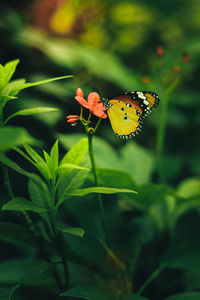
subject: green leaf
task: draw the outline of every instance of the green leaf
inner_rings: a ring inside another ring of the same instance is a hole
[[[87,138],[83,138],[71,148],[63,158],[60,165],[61,166],[66,163],[70,163],[72,164],[79,165],[79,164],[85,155],[88,149],[88,142]]]
[[[0,287],[0,299],[3,300],[11,300],[14,293],[20,286],[21,285],[15,285],[17,286],[5,287]]]
[[[0,68],[0,90],[2,90],[10,80],[15,71],[17,66],[19,62],[19,60],[16,60],[9,62],[3,67],[2,65]]]
[[[186,292],[184,293],[176,294],[168,297],[163,300],[199,300],[200,298],[200,292]]]
[[[39,213],[47,211],[46,209],[40,207],[35,205],[31,202],[23,198],[19,197],[18,197],[9,201],[5,204],[3,205],[2,210],[20,211],[28,211],[37,212]]]
[[[111,300],[112,298],[112,296],[105,291],[100,289],[99,287],[91,285],[79,285],[72,288],[61,294],[61,296],[68,296],[81,298],[91,300],[103,300],[101,299],[107,300]]]
[[[56,77],[48,79],[42,80],[37,82],[31,83],[25,83],[22,89],[28,88],[30,87],[37,86],[43,84],[49,83],[54,81],[64,79],[71,78],[74,76],[72,75],[65,75],[67,76]]]
[[[155,162],[154,161],[154,157],[152,153],[148,150],[140,146],[134,142],[129,142],[121,149],[120,153],[121,151],[122,158],[120,162],[121,166],[120,169],[122,169],[132,175],[132,176],[134,180],[137,184],[143,184],[149,182],[150,182],[154,167]]]
[[[3,151],[8,150],[15,146],[21,146],[25,144],[38,144],[38,142],[32,137],[29,134],[24,128],[7,126],[5,127],[0,128],[0,152],[1,150]]]
[[[126,188],[131,189],[136,186],[131,175],[130,174],[123,171],[114,169],[98,168],[98,177],[99,185],[102,186],[112,187],[121,188]]]
[[[100,138],[95,136],[93,140],[96,165],[101,168],[111,168],[116,169],[120,169],[120,161],[118,153],[104,140]],[[79,140],[84,137],[84,134],[59,134],[58,137],[65,148],[68,149],[74,145]]]
[[[51,168],[52,173],[55,173],[58,167],[59,157],[59,152],[58,143],[58,139],[54,144],[52,148],[50,153],[51,163],[50,170]]]
[[[74,191],[68,193],[68,195],[73,196],[84,196],[91,193],[111,194],[122,193],[132,193],[137,194],[137,192],[129,189],[120,189],[116,188],[102,187],[92,187],[90,188],[78,189]]]
[[[58,141],[56,141],[53,146],[51,150],[51,151],[49,156],[44,150],[44,155],[47,165],[49,172],[51,176],[51,177],[54,181],[55,182],[58,169],[59,154]]]
[[[34,246],[35,248],[35,241],[34,237],[32,233],[28,228],[18,224],[6,222],[0,222],[0,241],[8,242],[9,243],[20,246],[23,248],[29,246],[27,247]]]
[[[58,201],[57,206],[58,206],[67,198],[66,194],[69,192],[77,189],[80,188],[88,175],[88,171],[87,173],[85,169],[90,164],[89,157],[87,157],[81,161],[81,170],[76,168],[72,170],[66,169],[63,170],[61,175],[59,175],[59,179],[57,183],[58,193]],[[83,166],[84,169],[82,169]]]
[[[3,96],[4,95],[14,96],[18,94],[18,93],[22,88],[24,85],[26,81],[25,79],[16,79],[18,80],[14,80],[8,83],[7,84],[3,89],[2,92]]]
[[[176,207],[176,199],[174,190],[168,186],[156,184],[146,184],[135,188],[138,194],[127,199],[129,204],[135,208],[140,209],[143,211],[147,211],[150,218],[157,226],[160,231],[168,230],[171,225],[171,219],[173,214]]]
[[[1,162],[17,172],[29,178],[34,180],[35,179],[35,175],[24,170],[14,162],[7,157],[5,156],[6,155],[0,152],[0,160]]]
[[[66,233],[81,237],[83,237],[85,233],[84,229],[76,227],[67,227],[65,228],[56,228],[59,230],[63,232],[64,233]]]
[[[6,124],[8,121],[14,117],[19,116],[26,116],[49,112],[56,111],[58,110],[58,108],[46,107],[38,107],[36,108],[31,108],[20,110],[15,113],[11,115],[5,120],[4,124]]]
[[[51,178],[51,175],[47,166],[47,164],[41,156],[31,147],[27,145],[24,145],[24,147],[27,152],[30,156],[35,162],[35,166],[40,172],[44,177],[47,181],[48,180]]]
[[[38,285],[43,281],[50,278],[52,274],[53,270],[53,266],[49,263],[44,261],[43,262],[39,262],[31,268],[26,271],[21,278],[20,282],[24,285],[34,285],[32,286]]]
[[[72,170],[77,169],[77,170],[81,170],[90,171],[90,170],[91,169],[80,166],[69,163],[65,163],[61,165],[58,167],[58,168],[62,170],[70,170],[68,169]]]
[[[200,269],[200,241],[197,237],[200,231],[199,226],[199,220],[194,218],[195,219],[191,221],[181,225],[183,227],[178,229],[180,230],[176,232],[168,247],[163,254],[161,258],[161,264],[165,267],[184,270],[188,270],[199,271]]]
[[[32,202],[35,206],[45,208],[45,200],[44,202],[45,196],[48,197],[48,188],[44,182],[38,176],[38,183],[37,183],[33,180],[29,180],[28,185],[28,189],[30,197]]]
[[[3,108],[6,104],[8,101],[15,99],[17,99],[17,97],[10,96],[0,95],[0,106]]]
[[[180,183],[177,189],[177,192],[180,197],[187,198],[199,196],[199,200],[200,198],[200,179],[196,178],[188,178],[186,179]]]

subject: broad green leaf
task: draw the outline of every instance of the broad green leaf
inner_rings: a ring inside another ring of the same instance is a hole
[[[7,157],[5,156],[6,155],[0,152],[0,161],[7,166],[19,173],[29,178],[34,180],[35,178],[34,174],[28,172],[23,169],[14,162]]]
[[[27,247],[31,246],[35,247],[35,239],[32,233],[28,228],[18,224],[14,223],[4,222],[0,222],[0,241],[8,242],[9,243],[20,246],[23,248],[29,246]]]
[[[97,286],[93,285],[79,285],[72,288],[61,294],[61,296],[67,296],[76,297],[89,300],[110,300],[114,299],[109,293],[101,289]]]
[[[147,211],[149,216],[153,222],[157,225],[157,228],[161,231],[168,230],[171,225],[171,218],[173,214],[176,207],[176,199],[174,190],[169,187],[164,185],[154,184],[146,184],[141,186],[137,186],[136,190],[138,194],[127,199],[128,203],[134,207],[143,211]]]
[[[67,170],[71,169],[71,170],[75,169],[80,170],[90,171],[90,169],[88,168],[83,167],[69,163],[65,163],[61,165],[58,167],[58,168],[62,170]]]
[[[104,140],[98,137],[94,137],[94,149],[96,165],[100,168],[107,168],[119,170],[129,173],[132,177],[135,182],[139,184],[142,184],[150,181],[154,168],[154,158],[151,152],[138,145],[134,142],[128,142],[121,150],[121,155],[110,145]],[[63,145],[66,149],[70,148],[82,135],[78,134],[59,134],[58,137]]]
[[[0,128],[0,152],[1,150],[3,151],[8,150],[15,146],[21,146],[25,144],[36,144],[38,143],[25,129],[20,127],[15,127],[8,126]]]
[[[187,292],[173,295],[166,298],[163,300],[199,300],[200,298],[200,292],[196,291],[198,292]]]
[[[44,208],[44,209],[49,206],[49,203],[50,195],[48,187],[44,181],[39,177],[35,177],[38,179],[36,180],[29,180],[28,185],[28,190],[32,203],[37,207]],[[49,228],[51,228],[50,221],[48,215],[48,213],[44,212],[45,213],[40,213],[40,215],[46,222],[49,226]]]
[[[62,174],[59,175],[59,178],[57,183],[58,193],[58,201],[57,206],[58,206],[67,198],[66,194],[69,192],[77,189],[80,188],[86,179],[88,175],[88,171],[87,173],[85,169],[88,169],[88,167],[90,164],[89,157],[85,157],[80,164],[81,164],[81,169],[73,168],[75,169],[63,169]]]
[[[17,95],[20,90],[21,90],[24,85],[26,81],[25,79],[16,79],[18,80],[14,80],[10,82],[3,88],[2,93],[2,94],[6,95],[13,96]]]
[[[27,277],[28,273],[30,273],[32,269],[34,269],[37,264],[38,264],[38,260],[30,258],[21,259],[19,256],[17,259],[12,259],[1,261],[0,276],[0,284],[7,285],[20,284],[24,285],[25,283],[26,282],[22,282],[22,279]]]
[[[121,165],[120,169],[125,171],[132,175],[132,176],[134,180],[137,184],[142,184],[150,182],[152,173],[153,173],[154,167],[154,157],[152,153],[148,150],[140,146],[134,142],[128,142],[121,150],[122,159],[120,161],[120,165]]]
[[[35,205],[31,202],[23,198],[19,197],[18,197],[9,201],[5,204],[3,205],[2,210],[20,211],[29,211],[41,213],[46,211],[47,210],[43,208]]]
[[[51,175],[48,169],[47,164],[44,160],[34,149],[27,145],[24,145],[24,147],[27,152],[30,156],[35,162],[35,166],[40,172],[44,177],[47,180],[51,178]]]
[[[42,262],[38,262],[38,263],[27,270],[23,275],[20,280],[23,285],[34,285],[32,286],[38,285],[43,281],[47,279],[48,278],[49,280],[53,272],[53,265],[47,262],[43,261]]]
[[[200,199],[200,179],[196,178],[190,178],[186,179],[180,183],[177,189],[177,192],[180,197],[187,198],[199,196],[199,201]]]
[[[0,72],[0,90],[2,90],[10,80],[15,71],[16,68],[19,62],[19,60],[16,60],[9,62],[3,67],[1,65]]]
[[[84,229],[76,227],[67,227],[65,228],[58,228],[58,230],[63,231],[61,232],[66,233],[81,237],[83,237],[85,233]]]
[[[112,146],[108,144],[105,140],[95,136],[93,139],[94,150],[95,156],[96,165],[101,168],[107,168],[120,169],[120,161],[118,153],[115,150]],[[67,149],[71,148],[76,143],[82,138],[84,137],[84,134],[59,134],[58,137],[63,146]]]
[[[47,199],[49,198],[49,192],[48,187],[46,184],[40,177],[37,176],[36,175],[34,180],[29,180],[28,185],[28,189],[30,197],[32,202],[35,206],[45,208],[47,203]]]
[[[73,196],[84,196],[91,193],[111,194],[122,193],[132,193],[137,194],[137,192],[129,189],[120,189],[116,188],[102,187],[90,187],[92,188],[88,188],[78,189],[74,191],[68,193],[68,195]]]
[[[88,149],[88,142],[87,138],[83,138],[71,148],[63,158],[60,165],[61,166],[66,163],[70,163],[72,164],[79,165],[79,164],[85,155]]]
[[[126,188],[131,189],[136,186],[131,175],[130,174],[123,171],[114,169],[98,168],[97,173],[98,171],[98,177],[99,185],[102,186],[112,187],[121,188]]]
[[[5,120],[4,124],[5,124],[11,119],[14,117],[19,116],[26,116],[49,112],[56,111],[58,110],[58,108],[46,107],[36,107],[38,108],[33,108],[20,110],[15,113],[11,115]]]
[[[59,169],[60,167],[60,172],[58,181],[57,186],[59,189],[59,198],[58,205],[60,205],[64,200],[63,196],[65,195],[67,190],[72,190],[77,188],[81,186],[85,179],[88,173],[83,170],[84,169],[79,170],[74,168],[62,169],[61,167],[67,163],[69,163],[75,165],[80,165],[88,149],[88,142],[86,138],[83,138],[71,148],[63,158],[60,164]],[[84,162],[88,168],[88,160]],[[85,165],[81,165],[82,168]]]
[[[3,300],[11,300],[14,293],[20,286],[21,285],[15,285],[17,286],[5,287],[0,287],[0,299]]]

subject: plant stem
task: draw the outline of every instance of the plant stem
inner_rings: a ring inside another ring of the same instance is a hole
[[[68,284],[69,275],[67,263],[66,254],[64,249],[63,236],[58,232],[57,231],[55,224],[55,215],[54,210],[50,209],[48,214],[53,233],[54,233],[54,243],[56,247],[57,248],[62,261],[65,277],[65,285],[63,291],[69,288],[69,282]]]
[[[162,269],[161,267],[157,269],[150,275],[150,276],[143,284],[137,292],[138,295],[141,295],[148,285],[159,275]]]
[[[5,186],[7,191],[10,198],[12,199],[14,198],[14,194],[11,186],[9,177],[8,173],[8,169],[6,165],[2,164],[2,169],[4,181]]]
[[[98,180],[95,161],[94,157],[93,146],[92,140],[93,136],[93,135],[88,133],[88,137],[89,153],[92,169],[93,174],[94,178],[95,185],[98,187]],[[98,194],[97,197],[98,197],[98,201],[100,210],[100,213],[102,225],[104,236],[106,242],[108,245],[108,237],[106,228],[105,215],[102,198],[101,194]]]
[[[164,167],[163,154],[164,144],[166,129],[167,116],[169,101],[171,93],[176,87],[178,84],[180,79],[178,76],[165,91],[164,94],[161,104],[160,120],[158,130],[157,139],[156,150],[157,156],[158,174],[160,183],[165,183],[165,174]]]

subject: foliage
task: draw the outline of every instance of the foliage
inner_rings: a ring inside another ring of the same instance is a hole
[[[111,1],[67,0],[61,1],[34,0],[27,2],[3,1],[0,5],[0,34],[1,40],[0,63],[0,161],[1,165],[0,196],[1,217],[0,222],[0,300],[48,299],[129,300],[192,300],[200,299],[200,249],[199,236],[200,232],[199,211],[200,205],[199,106],[198,75],[200,42],[199,37],[199,4],[197,0],[185,1],[172,0],[166,1]],[[155,112],[145,120],[141,134],[137,137],[128,141],[121,140],[114,136],[108,120],[102,120],[90,110],[89,116],[74,127],[63,126],[65,115],[79,114],[79,104],[73,100],[76,88],[80,86],[87,93],[95,90],[103,97],[109,98],[125,91],[143,90],[156,92],[161,100]]]

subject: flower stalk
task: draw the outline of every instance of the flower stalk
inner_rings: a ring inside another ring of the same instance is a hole
[[[97,171],[94,157],[93,146],[93,134],[88,133],[88,139],[89,153],[91,164],[93,174],[94,178],[95,185],[98,187],[99,186],[98,181]],[[103,230],[104,236],[106,243],[108,242],[108,238],[106,226],[105,215],[104,209],[103,202],[101,194],[97,194],[97,196],[100,212],[101,221]]]

